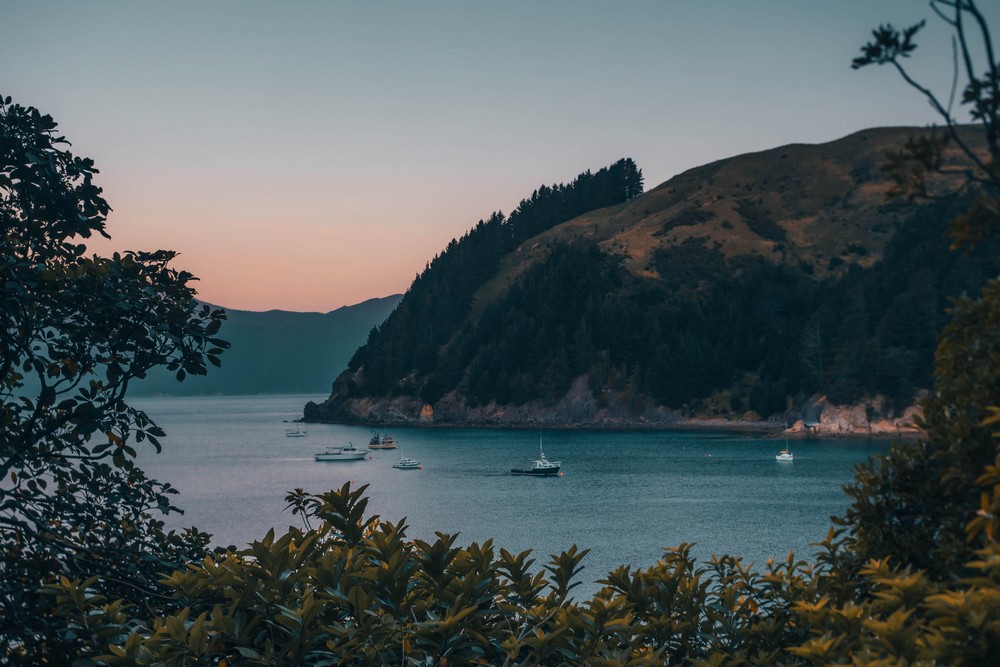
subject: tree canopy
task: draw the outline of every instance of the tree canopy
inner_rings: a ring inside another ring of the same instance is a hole
[[[124,401],[130,384],[156,366],[166,366],[181,380],[188,374],[204,374],[228,345],[215,337],[224,317],[223,311],[196,304],[191,274],[171,268],[173,252],[129,252],[108,257],[87,255],[85,241],[95,235],[107,236],[105,222],[110,209],[94,179],[98,172],[92,160],[72,155],[52,118],[31,107],[18,106],[9,97],[0,99],[0,332],[0,516],[0,606],[5,610],[0,635],[8,656],[34,664],[44,661],[67,664],[79,646],[66,628],[54,629],[46,612],[47,598],[38,594],[43,583],[55,576],[97,575],[96,585],[110,595],[136,601],[157,594],[156,574],[203,553],[205,535],[167,532],[153,514],[171,511],[172,486],[149,479],[133,463],[139,443],[158,448],[162,431],[142,412]]]

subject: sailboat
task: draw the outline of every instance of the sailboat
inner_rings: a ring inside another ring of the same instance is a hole
[[[785,447],[779,454],[775,456],[776,461],[781,462],[792,462],[794,457],[792,452],[788,448],[787,435],[785,441]]]
[[[520,469],[516,468],[511,470],[511,475],[532,476],[556,476],[560,475],[561,461],[551,462],[547,460],[542,450],[542,441],[540,432],[539,437],[539,458],[533,461],[529,469]]]

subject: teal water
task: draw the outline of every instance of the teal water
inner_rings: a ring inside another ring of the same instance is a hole
[[[349,441],[365,447],[372,431],[363,427],[308,423],[306,438],[284,437],[307,400],[321,400],[320,395],[142,399],[134,402],[167,431],[162,454],[140,453],[140,465],[155,478],[171,483],[182,492],[175,502],[186,511],[183,517],[168,517],[168,526],[194,525],[214,535],[214,544],[242,546],[270,530],[301,524],[285,509],[284,495],[298,486],[314,493],[340,487],[345,481],[368,485],[369,511],[394,522],[405,517],[410,538],[433,539],[435,531],[460,533],[459,544],[489,539],[513,552],[531,548],[539,561],[574,544],[591,550],[580,580],[591,583],[622,563],[644,568],[655,563],[665,547],[694,541],[699,557],[730,553],[762,565],[767,558],[784,559],[790,550],[806,557],[814,552],[810,544],[824,538],[832,515],[842,513],[848,504],[841,487],[852,479],[851,466],[886,448],[886,443],[866,440],[818,439],[790,442],[796,461],[778,464],[773,458],[784,441],[713,432],[613,431],[541,431],[546,457],[563,462],[562,478],[513,477],[507,473],[537,455],[539,431],[525,430],[391,428],[401,448],[375,452],[369,461],[315,463],[313,453]],[[420,460],[424,469],[408,471],[391,468],[401,454]]]

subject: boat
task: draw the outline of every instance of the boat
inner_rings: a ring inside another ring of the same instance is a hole
[[[286,429],[285,433],[286,437],[305,437],[307,433],[306,431],[302,430],[297,426],[293,429]]]
[[[401,456],[398,463],[395,464],[391,467],[398,469],[421,469],[420,462],[413,459]]]
[[[369,449],[376,450],[382,450],[397,449],[397,444],[392,435],[385,435],[380,437],[378,433],[373,431],[373,435],[369,442]]]
[[[782,450],[779,454],[775,456],[776,461],[783,462],[793,462],[793,454],[787,448]]]
[[[325,451],[320,453],[316,453],[314,457],[316,461],[351,461],[364,459],[368,455],[368,450],[357,450],[350,442],[347,446],[333,447],[327,447]]]
[[[530,476],[560,476],[561,461],[552,462],[547,460],[542,450],[541,433],[539,436],[539,458],[533,461],[529,469],[520,469],[516,468],[511,470],[511,475]]]

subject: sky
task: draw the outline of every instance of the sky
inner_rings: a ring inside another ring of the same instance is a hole
[[[92,251],[172,249],[180,253],[175,265],[197,275],[199,298],[233,309],[323,311],[404,291],[436,253],[494,211],[508,212],[540,185],[567,181],[630,156],[643,171],[647,190],[688,169],[719,159],[791,143],[820,143],[875,126],[927,125],[938,120],[923,99],[887,67],[850,70],[851,60],[881,22],[903,27],[928,18],[910,67],[920,80],[947,97],[952,75],[949,31],[922,0],[612,0],[406,1],[173,2],[5,0],[0,5],[0,93],[53,116],[77,153],[94,159],[112,212],[107,223],[112,242],[88,244]],[[1000,8],[986,4],[995,25]]]

